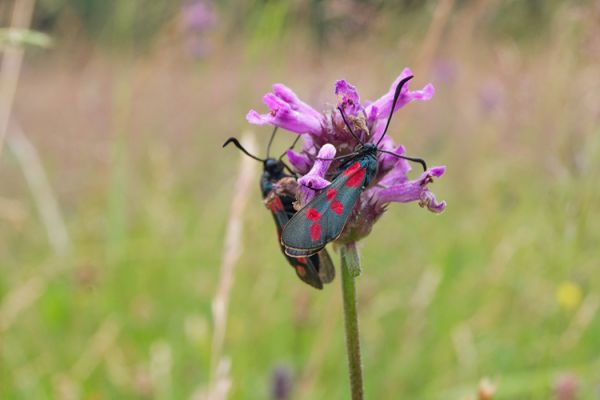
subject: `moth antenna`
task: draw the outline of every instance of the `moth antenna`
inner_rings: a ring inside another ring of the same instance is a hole
[[[407,156],[399,155],[395,153],[389,151],[383,150],[377,150],[384,153],[389,154],[398,158],[404,159],[412,162],[419,163],[422,167],[425,172],[427,169],[427,165],[424,159],[415,157],[411,157]]]
[[[297,135],[297,137],[289,148],[284,151],[278,159],[280,161],[281,161],[285,154],[286,154],[288,150],[292,150],[295,146],[299,140],[300,139],[300,135]]]
[[[233,143],[236,147],[248,156],[258,161],[263,162],[266,160],[262,159],[261,159],[253,155],[246,150],[240,143],[237,138],[233,137],[229,137],[222,146],[223,148],[227,146],[229,143]]]
[[[363,144],[363,143],[357,136],[353,131],[348,122],[346,118],[342,108],[339,106],[337,107],[341,115],[343,120],[346,126],[349,130],[352,135],[359,143]]]
[[[392,106],[390,112],[384,131],[376,144],[376,146],[378,146],[387,132],[389,126],[394,112],[394,109],[400,95],[401,90],[406,83],[414,77],[414,76],[410,75],[412,76],[407,77],[400,81],[396,87],[393,100]]]
[[[314,159],[318,160],[335,161],[337,161],[346,158],[352,157],[357,155],[359,153],[355,152],[350,153],[345,155],[339,156],[332,158],[321,158],[317,157]]]
[[[270,149],[276,133],[278,129],[278,127],[276,126],[273,131],[269,140],[267,148],[267,153],[266,157],[268,160],[270,153]]]
[[[279,160],[287,171],[291,173],[290,174],[294,177],[297,177],[296,171],[295,173],[284,161]]]

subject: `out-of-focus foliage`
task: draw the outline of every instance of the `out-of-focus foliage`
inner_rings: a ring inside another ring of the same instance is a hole
[[[39,32],[23,29],[17,29],[11,28],[9,29],[0,29],[0,49],[4,46],[22,46],[27,45],[43,47],[51,47],[52,41],[49,35]]]
[[[58,31],[68,35],[74,30],[82,29],[93,40],[118,48],[124,45],[143,46],[148,44],[162,27],[172,19],[181,5],[179,1],[129,0],[125,1],[119,0],[41,0],[36,12],[34,26],[50,31]]]
[[[435,7],[436,1],[423,1],[405,0],[399,1],[367,0],[314,0],[303,2],[292,2],[281,0],[259,0],[241,1],[226,0],[212,2],[222,17],[222,29],[226,30],[228,36],[247,36],[257,46],[267,46],[279,41],[287,32],[308,29],[315,46],[326,47],[341,41],[352,40],[384,30],[397,33],[415,32],[416,24],[427,23],[423,17]],[[61,22],[79,25],[93,39],[117,48],[124,43],[147,45],[165,25],[169,23],[181,7],[192,0],[40,0],[36,13],[35,26],[44,30],[51,31],[62,28]],[[521,39],[544,34],[556,10],[564,6],[564,2],[559,0],[500,0],[484,14],[478,23],[490,34]],[[473,0],[457,0],[455,6],[457,10],[480,7],[480,2]],[[593,0],[579,1],[580,6],[592,6]]]

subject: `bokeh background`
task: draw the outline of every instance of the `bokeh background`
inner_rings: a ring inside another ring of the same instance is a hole
[[[125,398],[190,399],[339,399],[349,397],[339,279],[319,292],[301,283],[280,254],[271,217],[260,201],[257,168],[242,217],[243,233],[235,250],[224,245],[242,155],[234,149],[220,149],[225,138],[251,130],[262,153],[270,133],[269,127],[251,127],[244,119],[248,109],[267,110],[260,100],[274,82],[283,82],[320,111],[335,104],[334,81],[345,78],[357,86],[363,99],[379,98],[405,66],[414,69],[414,88],[433,82],[437,93],[431,102],[410,104],[398,113],[390,129],[395,140],[433,165],[447,165],[447,174],[431,186],[438,197],[448,202],[447,212],[437,217],[413,204],[394,204],[360,247],[365,270],[358,281],[366,391],[370,399],[487,399],[495,391],[494,399],[600,399],[600,3],[594,1],[521,0],[331,1],[3,0],[0,4],[0,45],[3,49],[0,83],[0,399],[102,399]],[[226,330],[216,340],[212,310],[224,259],[239,251],[229,296]],[[277,152],[289,145],[295,135],[282,133],[276,139]]]

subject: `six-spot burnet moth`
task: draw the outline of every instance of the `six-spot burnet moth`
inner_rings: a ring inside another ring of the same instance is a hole
[[[260,181],[260,187],[263,199],[267,207],[273,215],[282,252],[289,263],[294,269],[298,277],[304,282],[318,289],[322,289],[324,283],[329,283],[334,279],[335,273],[332,261],[327,251],[323,248],[318,252],[314,252],[308,256],[292,257],[284,253],[284,248],[281,244],[281,234],[283,228],[296,212],[293,206],[295,198],[292,194],[278,193],[275,189],[275,184],[285,179],[296,179],[296,175],[282,160],[283,155],[277,159],[269,157],[270,150],[277,128],[275,128],[268,143],[266,159],[262,159],[250,154],[239,142],[236,138],[231,137],[223,144],[225,148],[230,142],[247,155],[252,158],[263,163],[263,171]],[[299,136],[290,148],[294,146],[300,136]],[[285,173],[286,168],[290,174]]]
[[[363,143],[353,131],[347,121],[342,108],[338,108],[347,128],[359,143],[352,153],[334,159],[342,162],[338,169],[338,173],[329,186],[326,187],[292,217],[285,226],[281,235],[281,242],[285,249],[285,253],[293,257],[307,257],[320,251],[328,243],[338,238],[342,232],[362,191],[367,188],[376,175],[378,166],[377,157],[378,152],[384,152],[400,158],[419,163],[427,170],[425,160],[400,155],[379,149],[378,146],[387,132],[391,119],[403,85],[414,77],[410,76],[400,81],[396,88],[390,113],[384,130],[377,143]]]

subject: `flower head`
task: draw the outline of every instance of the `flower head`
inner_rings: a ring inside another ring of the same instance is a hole
[[[292,372],[287,366],[281,365],[274,368],[271,375],[271,398],[275,400],[284,400],[289,399],[292,391],[293,383],[293,377]]]
[[[357,91],[355,87],[344,80],[337,80],[335,88],[335,93],[338,97],[338,106],[342,108],[345,112],[347,116],[348,115],[355,117],[363,110],[360,104],[360,99]]]
[[[377,100],[367,106],[365,109],[370,121],[386,122],[391,110],[394,92],[398,84],[404,79],[412,75],[412,71],[406,67],[392,84],[388,92]],[[422,90],[412,91],[409,90],[407,85],[403,87],[398,100],[394,108],[394,112],[398,111],[398,110],[414,100],[419,100],[426,101],[431,99],[435,93],[434,87],[430,84],[427,84]]]
[[[217,14],[211,1],[205,0],[187,0],[182,6],[181,10],[180,23],[184,37],[185,44],[191,55],[198,58],[205,56],[208,50],[208,46],[205,42],[207,32],[214,28],[217,23]]]
[[[420,90],[410,90],[407,84],[402,86],[397,101],[393,104],[395,92],[399,83],[412,75],[411,69],[405,68],[390,87],[389,91],[377,100],[362,104],[357,89],[345,80],[338,80],[335,85],[337,100],[336,108],[320,113],[299,99],[292,90],[281,84],[273,85],[273,91],[262,98],[271,111],[262,115],[252,109],[247,115],[247,121],[256,124],[271,124],[302,135],[304,142],[303,150],[297,152],[289,149],[287,156],[294,170],[300,175],[296,195],[299,205],[305,205],[321,190],[329,185],[339,172],[340,161],[332,160],[336,155],[340,157],[354,152],[357,144],[372,143],[378,144],[377,173],[368,188],[362,191],[339,240],[354,241],[366,236],[370,231],[374,222],[382,215],[390,202],[416,202],[422,207],[436,213],[442,212],[447,204],[443,201],[438,201],[428,185],[445,173],[445,166],[440,166],[427,169],[416,179],[409,180],[408,174],[412,167],[406,159],[406,151],[403,145],[397,146],[384,130],[391,115],[410,102],[430,100],[436,91],[430,83]]]
[[[247,115],[247,120],[252,123],[261,125],[264,124],[271,124],[291,131],[300,134],[308,134],[317,135],[322,131],[323,127],[324,119],[321,114],[305,103],[300,100],[293,91],[282,84],[274,84],[272,93],[267,93],[263,98],[264,103],[269,107],[271,113],[265,114],[260,114],[254,110],[250,110]]]
[[[203,32],[213,27],[217,21],[217,17],[212,3],[205,0],[189,0],[182,5],[182,24],[184,25],[184,29],[195,32]]]

